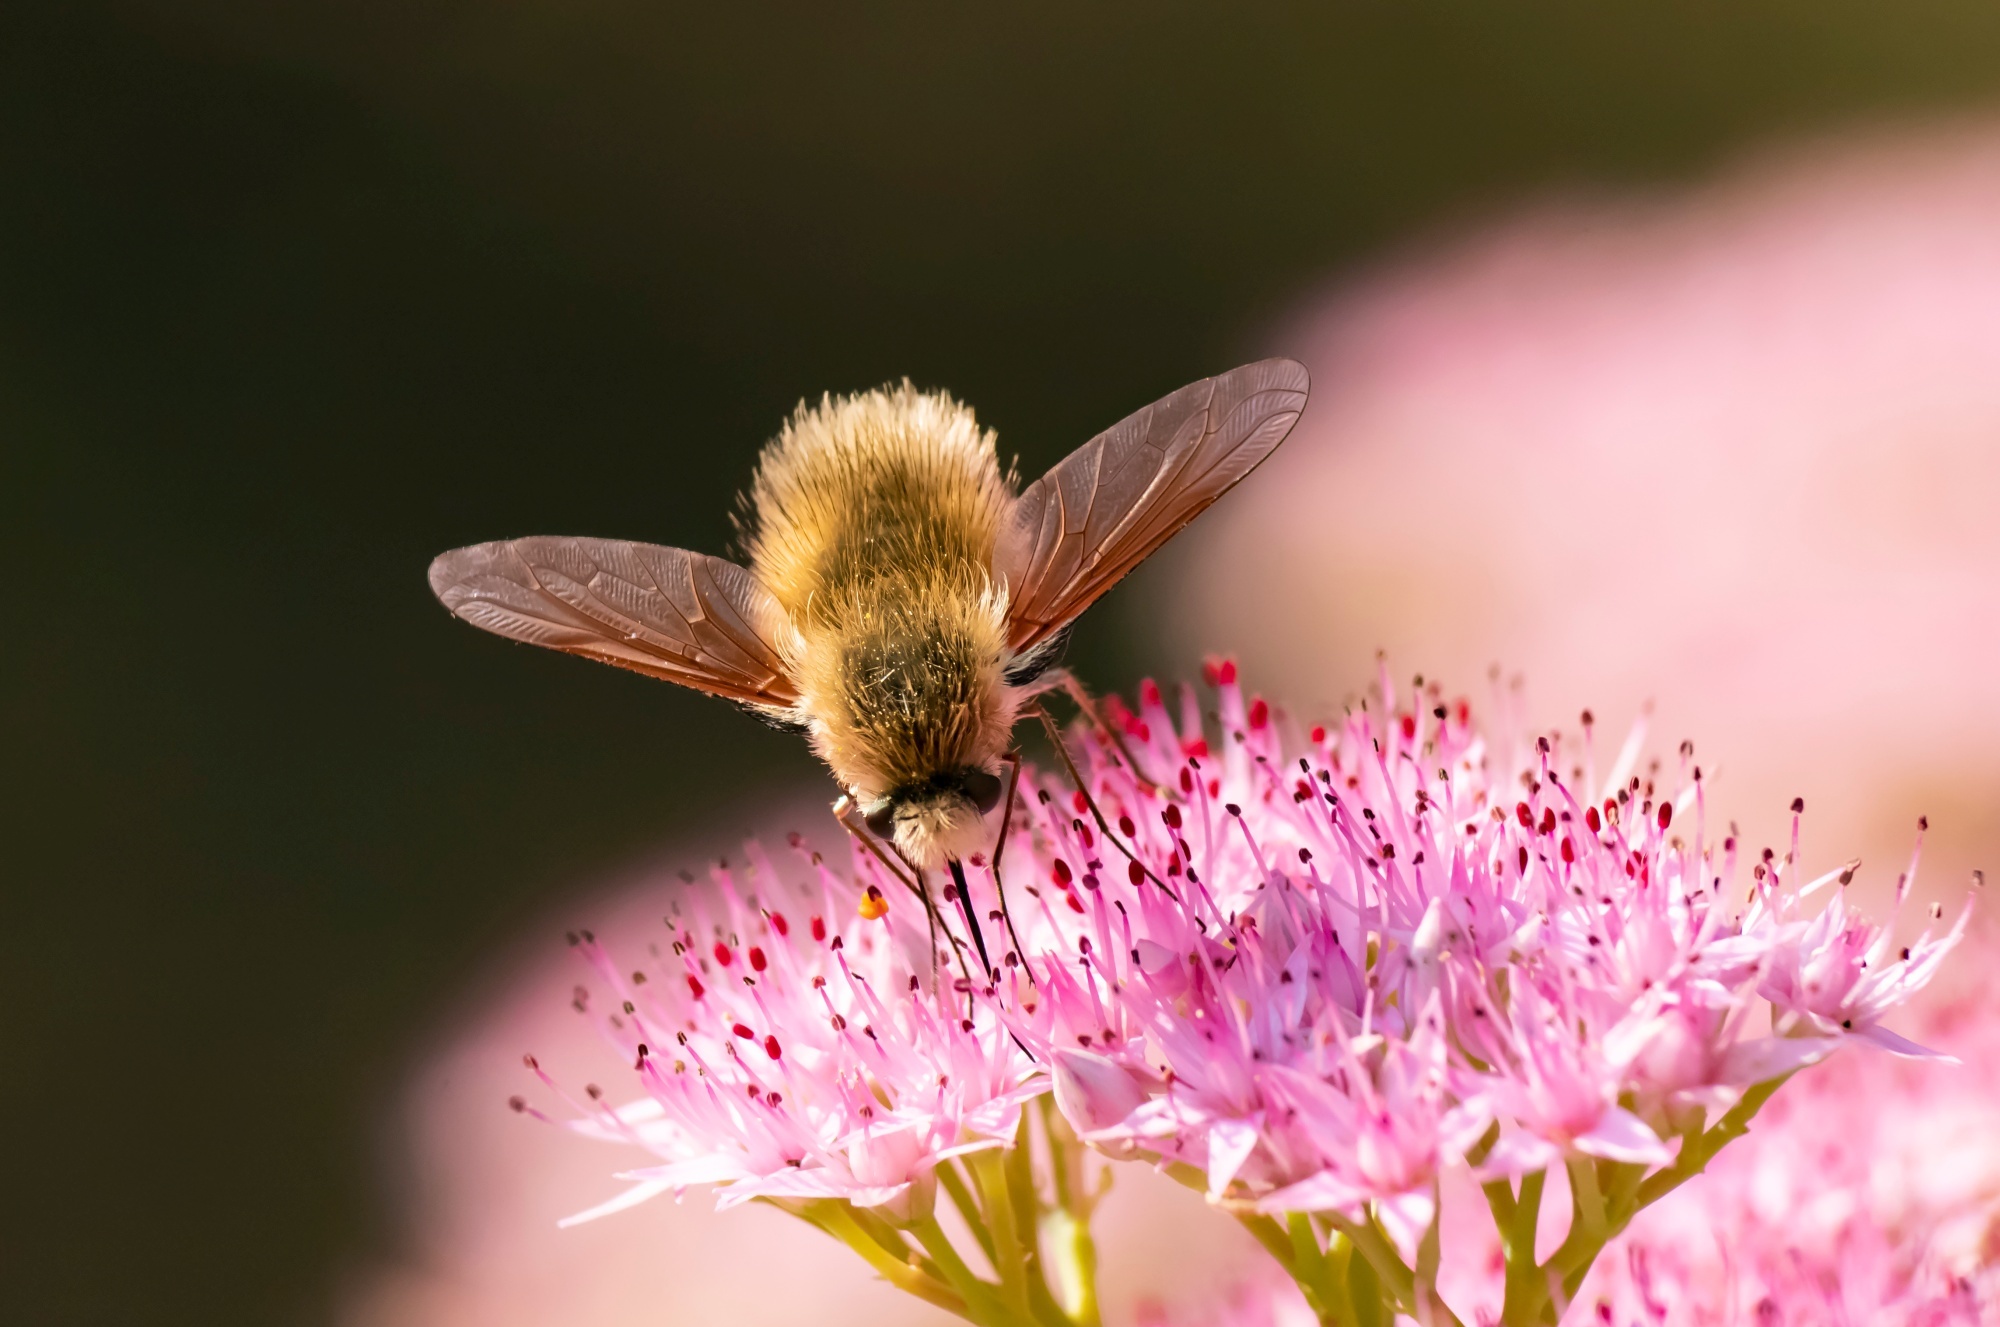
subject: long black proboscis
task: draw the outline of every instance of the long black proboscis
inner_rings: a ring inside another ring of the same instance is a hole
[[[988,975],[992,975],[993,969],[981,929],[978,924],[967,881],[961,862],[955,857],[948,862],[949,871],[972,938]]]

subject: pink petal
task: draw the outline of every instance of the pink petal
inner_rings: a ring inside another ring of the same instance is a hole
[[[1896,1055],[1907,1058],[1928,1059],[1955,1064],[1960,1063],[1957,1057],[1922,1046],[1880,1025],[1876,1025],[1857,1031],[1852,1035]]]
[[[658,1180],[636,1183],[619,1195],[596,1206],[558,1221],[558,1228],[567,1228],[588,1222],[636,1206],[676,1187],[673,1183]]]
[[[1635,1115],[1623,1108],[1613,1107],[1606,1110],[1594,1128],[1573,1140],[1578,1151],[1611,1160],[1657,1165],[1670,1164],[1673,1154],[1654,1131]]]
[[[1255,1149],[1260,1135],[1261,1117],[1250,1120],[1218,1120],[1208,1130],[1208,1195],[1211,1200],[1218,1200]]]

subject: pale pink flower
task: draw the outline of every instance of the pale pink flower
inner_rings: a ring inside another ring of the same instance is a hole
[[[564,1224],[597,1218],[666,1192],[713,1185],[722,1207],[759,1197],[806,1200],[832,1197],[904,1217],[928,1214],[939,1159],[1012,1140],[1022,1103],[1048,1087],[994,1019],[972,1020],[966,996],[949,981],[934,982],[923,911],[907,893],[884,910],[883,885],[902,890],[886,873],[859,856],[844,875],[801,850],[793,884],[752,844],[749,856],[762,894],[752,898],[726,867],[716,870],[713,895],[687,890],[637,966],[625,967],[588,932],[575,938],[610,1000],[604,1008],[581,986],[576,1004],[593,1015],[635,1073],[643,1095],[612,1108],[593,1085],[569,1125],[587,1136],[644,1147],[659,1163],[621,1171],[630,1188]]]

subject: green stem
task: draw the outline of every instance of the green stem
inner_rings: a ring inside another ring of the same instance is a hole
[[[854,1250],[889,1283],[902,1290],[956,1315],[970,1317],[967,1304],[960,1294],[911,1263],[906,1245],[903,1257],[899,1258],[865,1230],[854,1218],[853,1210],[842,1200],[819,1200],[801,1205],[780,1204]]]
[[[1433,1193],[1434,1205],[1432,1218],[1419,1244],[1415,1273],[1415,1285],[1418,1302],[1415,1306],[1419,1321],[1429,1323],[1458,1321],[1437,1293],[1436,1282],[1441,1260],[1441,1236],[1442,1202],[1434,1184]]]
[[[1414,1275],[1371,1218],[1358,1223],[1335,1213],[1327,1215],[1331,1224],[1349,1239],[1371,1268],[1394,1304],[1414,1311],[1415,1303]]]
[[[1650,1177],[1638,1186],[1638,1200],[1634,1211],[1641,1210],[1700,1173],[1722,1148],[1747,1132],[1750,1122],[1765,1103],[1791,1077],[1790,1073],[1750,1087],[1740,1102],[1711,1128],[1698,1136],[1688,1139],[1674,1165]]]
[[[1523,1327],[1538,1320],[1546,1295],[1546,1284],[1536,1263],[1535,1247],[1546,1172],[1537,1171],[1522,1177],[1519,1198],[1511,1198],[1506,1208],[1508,1219],[1499,1226],[1505,1260],[1505,1282],[1502,1321],[1510,1327]],[[1504,1191],[1507,1181],[1495,1181]],[[1492,1198],[1489,1184],[1489,1203]]]
[[[1024,1321],[1032,1317],[1027,1286],[1030,1270],[1028,1253],[1021,1240],[1013,1209],[1004,1159],[997,1151],[976,1153],[967,1159],[981,1196],[987,1234],[988,1255],[1001,1279],[1002,1293]]]
[[[1585,1156],[1572,1156],[1566,1162],[1572,1193],[1575,1228],[1600,1246],[1610,1236],[1604,1201],[1599,1186],[1595,1160]]]
[[[911,1223],[909,1230],[963,1302],[961,1315],[985,1327],[1012,1327],[1013,1318],[1007,1307],[994,1295],[995,1287],[976,1276],[964,1261],[935,1217],[931,1216]]]
[[[1098,1196],[1089,1192],[1084,1181],[1085,1148],[1056,1107],[1051,1096],[1041,1098],[1043,1129],[1048,1148],[1052,1181],[1056,1200],[1052,1209],[1042,1214],[1039,1222],[1041,1242],[1051,1264],[1050,1269],[1070,1292],[1073,1303],[1066,1308],[1065,1318],[1079,1327],[1102,1327],[1096,1282],[1098,1259],[1089,1221]]]
[[[973,1197],[956,1163],[948,1162],[936,1167],[936,1173],[942,1186],[970,1230],[986,1258],[999,1270],[1000,1262],[996,1254],[994,1237],[983,1220],[981,1206]]]
[[[1352,1327],[1354,1316],[1345,1270],[1345,1255],[1349,1249],[1344,1236],[1334,1235],[1333,1239],[1342,1243],[1338,1255],[1332,1247],[1323,1253],[1312,1220],[1306,1213],[1287,1213],[1286,1224],[1294,1259],[1293,1275],[1320,1322],[1328,1327]]]

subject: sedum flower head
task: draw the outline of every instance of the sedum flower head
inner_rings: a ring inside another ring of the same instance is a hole
[[[751,844],[744,878],[719,867],[710,890],[685,890],[651,943],[575,939],[598,984],[577,994],[634,1075],[615,1107],[594,1086],[569,1104],[573,1129],[651,1153],[586,1220],[663,1193],[708,1185],[724,1206],[764,1197],[815,1221],[904,1288],[976,1321],[1023,1320],[1057,1302],[1080,1323],[1095,1314],[1081,1148],[1164,1167],[1252,1225],[1325,1320],[1343,1320],[1342,1260],[1360,1255],[1374,1271],[1351,1294],[1422,1319],[1437,1305],[1440,1180],[1454,1172],[1482,1181],[1497,1223],[1527,1225],[1507,1257],[1508,1302],[1531,1317],[1555,1303],[1639,1209],[1698,1174],[1788,1075],[1854,1040],[1907,1057],[1931,1054],[1884,1023],[1932,978],[1966,921],[1907,940],[1854,914],[1845,895],[1854,864],[1804,883],[1797,802],[1788,851],[1752,853],[1714,825],[1690,746],[1671,770],[1639,766],[1639,733],[1600,771],[1587,713],[1580,736],[1481,730],[1468,704],[1422,683],[1401,692],[1387,678],[1333,724],[1307,727],[1240,689],[1233,664],[1217,663],[1172,706],[1155,684],[1061,736],[1055,769],[1021,771],[1017,798],[988,822],[993,851],[969,855],[947,884],[860,831],[839,867],[799,847],[782,869]],[[1534,1263],[1533,1216],[1550,1175],[1575,1195],[1560,1265]],[[955,1253],[931,1209],[948,1198],[994,1271],[986,1280]],[[1641,1261],[1603,1293],[1647,1296]],[[1030,1126],[1023,1105],[1049,1095]]]
[[[1576,1156],[1665,1167],[1688,1121],[1727,1109],[1748,1089],[1819,1059],[1850,1038],[1917,1053],[1880,1021],[1927,981],[1960,929],[1895,948],[1884,931],[1853,921],[1840,894],[1815,916],[1806,900],[1837,877],[1796,887],[1798,849],[1749,862],[1733,836],[1714,833],[1689,747],[1675,776],[1637,773],[1635,739],[1600,777],[1586,737],[1492,742],[1434,686],[1398,693],[1388,680],[1336,724],[1304,730],[1238,688],[1231,664],[1211,666],[1215,724],[1202,724],[1200,698],[1184,694],[1178,720],[1150,683],[1112,740],[1079,737],[1088,796],[1042,778],[1010,853],[1031,860],[1029,958],[999,986],[997,1010],[1057,1081],[1057,1101],[1084,1137],[1116,1156],[1142,1155],[1198,1173],[1211,1199],[1251,1211],[1373,1215],[1408,1258],[1433,1218],[1439,1172],[1466,1162],[1482,1176],[1518,1177]]]
[[[1047,1088],[994,1019],[970,1020],[962,993],[932,984],[922,935],[905,933],[910,911],[888,908],[881,868],[859,858],[841,873],[799,846],[795,869],[783,873],[753,844],[748,857],[761,894],[749,894],[726,866],[716,869],[712,892],[687,891],[643,961],[628,966],[587,932],[573,938],[613,1002],[601,1015],[602,1028],[636,1076],[640,1095],[614,1108],[594,1088],[573,1107],[572,1129],[594,1138],[637,1145],[659,1161],[620,1173],[630,1188],[565,1224],[592,1219],[666,1192],[713,1185],[723,1208],[757,1197],[804,1202],[832,1197],[902,1219],[929,1212],[939,1160],[1013,1138],[1022,1103]],[[579,988],[579,1008],[595,1003]]]

